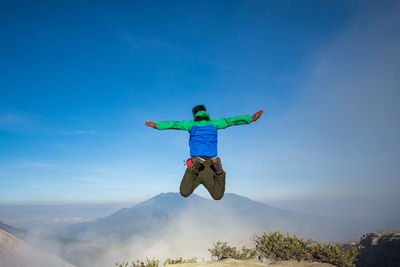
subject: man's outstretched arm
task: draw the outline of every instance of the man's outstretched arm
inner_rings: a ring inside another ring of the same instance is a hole
[[[160,121],[156,123],[152,122],[147,120],[145,124],[147,126],[151,127],[155,129],[162,130],[170,129],[183,130],[190,130],[192,126],[191,122],[185,121]]]
[[[253,116],[247,115],[238,116],[229,118],[221,118],[215,121],[214,126],[218,129],[224,129],[231,126],[238,125],[249,124],[259,119],[264,111],[262,110],[258,110]]]

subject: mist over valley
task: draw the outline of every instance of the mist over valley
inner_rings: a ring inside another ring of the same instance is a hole
[[[185,199],[177,193],[162,193],[154,197],[130,207],[120,209],[106,216],[88,221],[71,224],[40,232],[37,227],[34,231],[28,231],[1,224],[1,228],[29,243],[42,249],[48,251],[73,264],[80,266],[91,264],[95,261],[96,266],[108,266],[117,261],[150,258],[164,259],[168,257],[195,257],[209,259],[209,249],[215,241],[221,240],[240,245],[248,244],[252,235],[268,231],[288,231],[301,237],[312,238],[320,241],[337,242],[344,242],[360,236],[365,233],[384,228],[400,228],[400,219],[373,219],[369,220],[334,218],[310,215],[275,208],[239,195],[227,193],[222,200],[216,201],[203,198],[195,194]]]

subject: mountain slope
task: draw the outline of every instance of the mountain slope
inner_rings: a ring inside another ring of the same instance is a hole
[[[98,243],[78,241],[74,239],[52,235],[26,231],[14,227],[0,222],[0,229],[22,240],[28,244],[47,252],[55,255],[68,262],[81,266],[91,265],[99,261],[101,262],[104,254],[110,249],[110,245]]]
[[[164,224],[170,221],[177,216],[191,204],[197,202],[199,197],[195,196],[187,201],[173,193],[161,194],[156,197],[129,208],[122,209],[106,217],[94,220],[94,221],[75,224],[61,228],[56,233],[62,236],[84,240],[111,241],[124,241],[137,235],[150,231],[154,232],[160,230]]]
[[[0,230],[0,266],[29,266],[36,267],[43,266],[66,267],[73,267],[74,265],[66,262],[54,255],[34,247],[27,243],[21,240],[9,233],[3,230]]]
[[[183,198],[177,193],[163,193],[130,208],[122,209],[106,217],[89,222],[80,223],[68,226],[58,229],[57,234],[67,237],[86,240],[109,241],[126,241],[144,234],[151,234],[157,236],[168,231],[172,227],[174,223],[179,223],[183,221],[190,221],[197,226],[206,227],[210,230],[215,229],[238,231],[244,228],[253,230],[242,234],[251,234],[257,231],[264,231],[267,229],[292,230],[295,228],[302,229],[303,226],[310,225],[307,229],[311,230],[313,224],[312,221],[320,221],[324,219],[316,216],[312,217],[274,208],[266,205],[235,194],[226,194],[222,200],[218,201],[205,199],[194,194],[187,198]],[[296,224],[301,221],[301,226]]]

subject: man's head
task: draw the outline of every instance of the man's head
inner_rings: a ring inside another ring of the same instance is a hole
[[[193,107],[192,111],[193,113],[193,117],[195,116],[197,112],[202,111],[206,111],[206,107],[203,105],[195,105],[197,106]]]

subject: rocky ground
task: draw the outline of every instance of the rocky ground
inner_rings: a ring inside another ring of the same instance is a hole
[[[308,262],[286,261],[282,261],[276,262],[269,264],[258,263],[253,261],[248,261],[229,259],[219,261],[211,261],[195,263],[188,263],[176,265],[170,265],[168,266],[191,267],[266,267],[270,266],[277,267],[333,267],[334,265],[324,263]]]

